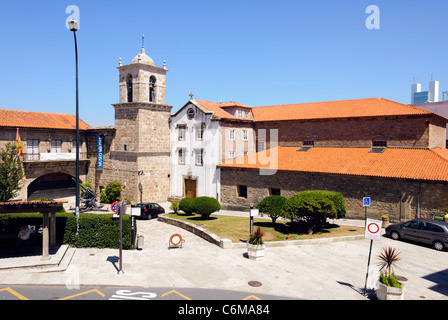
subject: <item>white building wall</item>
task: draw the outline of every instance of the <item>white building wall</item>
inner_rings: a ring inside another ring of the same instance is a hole
[[[220,145],[219,121],[211,121],[212,114],[204,112],[190,102],[171,118],[171,132],[170,136],[171,144],[171,174],[170,197],[184,197],[184,179],[188,178],[197,180],[197,196],[207,196],[219,199],[220,182],[219,171],[215,168],[219,163],[221,154]],[[203,150],[203,165],[201,166],[196,164],[196,150]],[[178,152],[181,147],[184,151],[185,157],[185,164],[179,164],[179,154]],[[185,140],[179,141],[179,126],[185,126]],[[203,140],[198,140],[196,136],[197,130],[203,125]],[[194,119],[188,119],[187,112],[190,108],[194,108],[195,114]]]

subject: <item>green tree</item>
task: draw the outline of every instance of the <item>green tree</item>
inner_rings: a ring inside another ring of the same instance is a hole
[[[121,199],[121,184],[120,182],[112,181],[107,184],[106,188],[103,189],[100,194],[100,199],[102,203],[112,203],[116,201],[120,201]]]
[[[300,192],[287,200],[283,208],[283,211],[285,215],[295,220],[300,220],[306,222],[308,229],[308,233],[313,233],[321,231],[326,222],[327,216],[331,217],[335,217],[337,214],[335,206],[333,202],[320,192],[311,192]]]
[[[18,150],[16,145],[12,143],[7,143],[5,149],[0,150],[0,202],[4,202],[12,199],[17,196],[19,190],[21,189],[20,184],[21,181],[24,176],[24,172],[22,166],[22,162],[18,153]]]
[[[221,206],[218,200],[214,198],[210,197],[202,196],[204,197],[199,197],[194,199],[191,206],[191,210],[199,214],[204,218],[208,218],[212,213],[220,210]]]
[[[192,204],[194,200],[195,199],[187,197],[182,199],[181,199],[179,203],[179,209],[185,212],[186,214],[191,215],[192,213]]]
[[[256,208],[259,209],[260,213],[269,215],[273,223],[275,223],[278,217],[280,217],[282,213],[282,210],[283,206],[287,200],[286,198],[278,195],[272,195],[262,199],[257,205]]]

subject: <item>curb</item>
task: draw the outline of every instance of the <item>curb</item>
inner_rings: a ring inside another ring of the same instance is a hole
[[[173,225],[184,229],[218,246],[223,249],[246,248],[248,244],[244,243],[234,243],[228,239],[222,239],[215,234],[201,227],[191,223],[161,215],[158,215],[158,221],[159,221]],[[364,235],[356,235],[354,236],[350,236],[327,238],[303,240],[277,241],[265,242],[266,247],[281,247],[297,245],[312,244],[326,243],[343,241],[358,240],[366,238]]]

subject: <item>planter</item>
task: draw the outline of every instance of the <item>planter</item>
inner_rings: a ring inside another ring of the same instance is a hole
[[[379,282],[376,284],[378,285],[377,294],[378,300],[403,300],[404,298],[404,286],[405,285],[401,284],[403,288],[389,287]]]
[[[252,260],[261,260],[264,258],[265,252],[265,245],[254,245],[247,243],[247,250],[248,258]]]

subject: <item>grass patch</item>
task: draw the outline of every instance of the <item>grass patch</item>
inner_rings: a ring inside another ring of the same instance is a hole
[[[265,234],[263,238],[266,241],[285,241],[288,234],[290,240],[297,240],[314,239],[332,237],[338,237],[364,234],[364,228],[360,228],[349,226],[341,226],[334,224],[328,224],[320,233],[309,235],[304,225],[300,223],[291,223],[285,220],[279,220],[274,224],[271,220],[256,218],[254,220],[254,229],[259,225]],[[179,213],[171,213],[166,216],[195,224],[215,234],[221,238],[225,238],[229,239],[233,242],[246,242],[249,238],[249,234],[250,222],[248,217],[221,216],[212,216],[205,219],[200,216],[194,215],[190,215]]]

